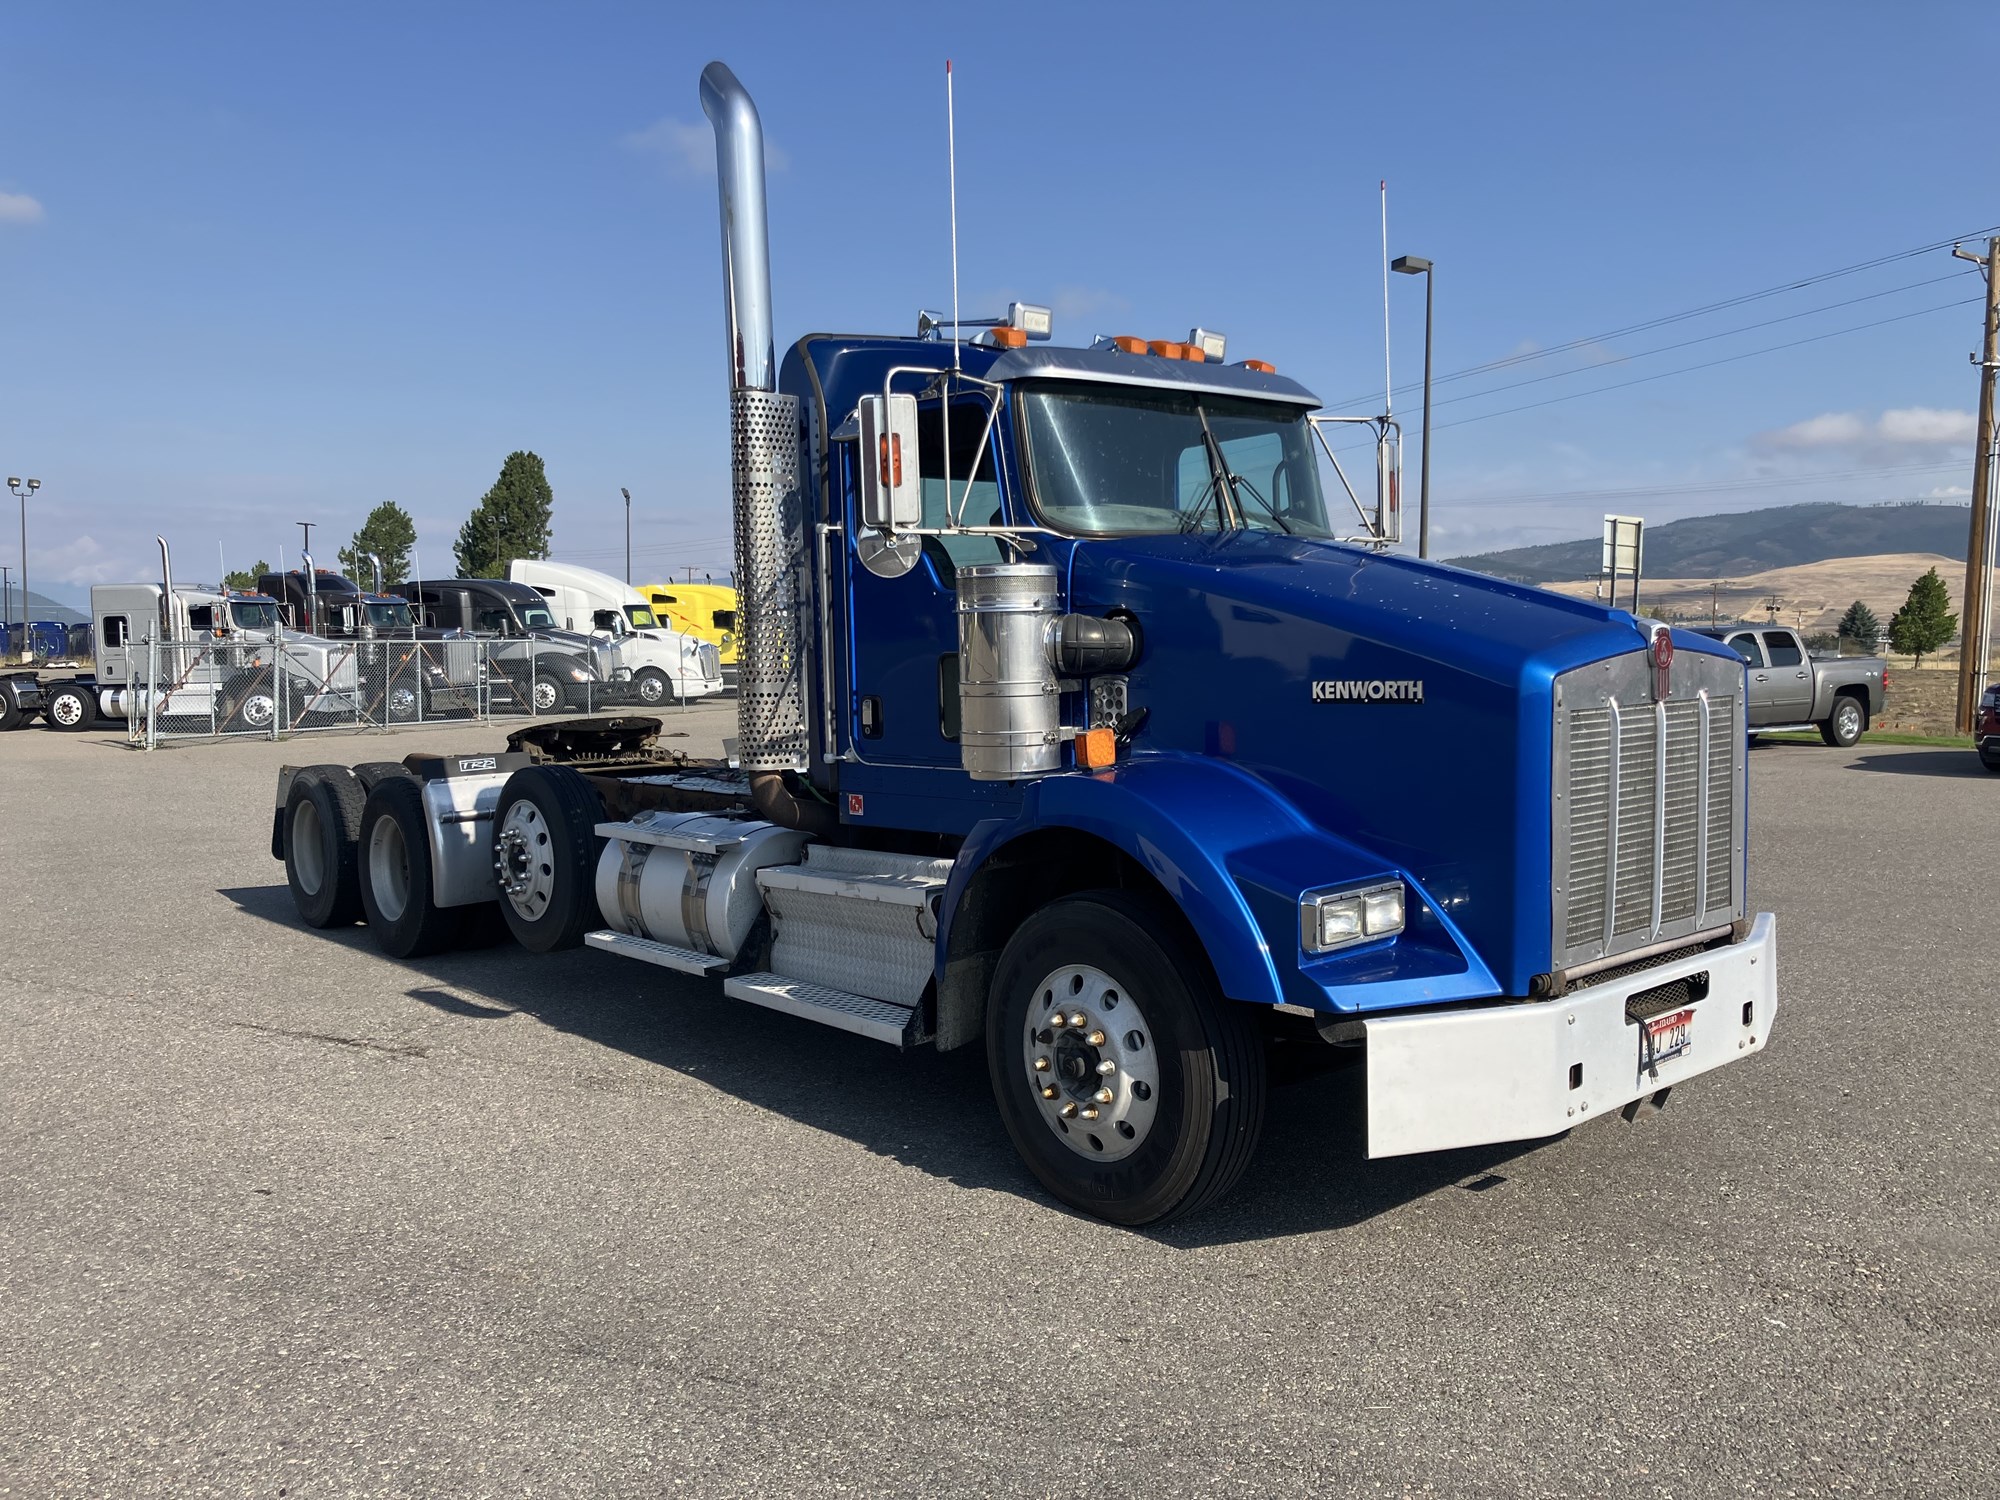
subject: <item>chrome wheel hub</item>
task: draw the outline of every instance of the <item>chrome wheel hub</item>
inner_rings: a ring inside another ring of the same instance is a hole
[[[524,800],[512,804],[496,838],[495,873],[501,893],[521,916],[531,921],[547,912],[555,885],[549,831],[539,809],[531,802]]]
[[[416,715],[417,695],[415,690],[407,686],[399,686],[392,689],[388,698],[388,709],[390,718],[400,720],[412,718]]]
[[[241,716],[245,724],[254,729],[268,728],[275,717],[275,701],[265,694],[253,694],[244,701],[241,710]]]
[[[1068,1148],[1091,1160],[1114,1161],[1131,1154],[1144,1142],[1157,1116],[1159,1077],[1157,1055],[1151,1028],[1139,1006],[1109,974],[1088,965],[1065,965],[1042,979],[1029,1003],[1022,1056],[1028,1082],[1047,1125]]]
[[[558,690],[555,684],[537,678],[533,688],[533,702],[538,711],[549,711],[556,706],[558,699]]]
[[[1843,738],[1859,734],[1860,724],[1860,713],[1857,707],[1850,702],[1844,702],[1837,711],[1836,722],[1837,731]]]
[[[55,696],[49,710],[51,716],[59,725],[72,726],[78,724],[82,717],[82,704],[72,693],[60,693]]]

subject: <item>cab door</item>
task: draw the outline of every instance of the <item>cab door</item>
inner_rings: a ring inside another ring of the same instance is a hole
[[[1772,685],[1767,661],[1756,631],[1744,630],[1728,636],[1727,644],[1745,660],[1747,681],[1746,710],[1747,723],[1752,727],[1778,722],[1773,715]]]
[[[884,578],[861,561],[855,476],[856,442],[845,443],[847,541],[844,550],[849,607],[848,677],[846,741],[864,762],[958,768],[956,579],[959,567],[1002,561],[1002,548],[992,536],[924,537],[916,564],[900,576]],[[999,448],[1005,421],[998,422],[974,472],[990,408],[987,399],[973,395],[952,402],[951,439],[952,482],[945,482],[943,405],[934,399],[919,406],[919,460],[923,527],[944,527],[950,505],[965,499],[962,521],[970,526],[994,523],[1002,513]]]
[[[1773,722],[1786,723],[1804,723],[1810,718],[1813,704],[1813,688],[1810,665],[1798,637],[1790,630],[1768,630],[1762,633],[1767,658]]]

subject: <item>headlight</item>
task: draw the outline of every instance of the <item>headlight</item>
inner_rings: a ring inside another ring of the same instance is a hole
[[[1308,953],[1325,953],[1356,944],[1392,936],[1403,931],[1405,919],[1404,887],[1400,881],[1351,890],[1309,894],[1301,900],[1301,942]]]
[[[586,669],[579,667],[573,667],[569,669],[569,674],[572,680],[580,683],[591,680],[592,674]]]

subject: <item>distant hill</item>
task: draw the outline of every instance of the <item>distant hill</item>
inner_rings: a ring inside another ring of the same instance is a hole
[[[1760,510],[1689,518],[1647,527],[1644,538],[1644,570],[1647,575],[1687,579],[1729,577],[1845,557],[1922,553],[1963,560],[1970,516],[1966,507],[1947,505],[1852,506],[1834,503],[1809,503]],[[1448,559],[1455,565],[1509,579],[1538,584],[1596,577],[1601,567],[1602,537]]]

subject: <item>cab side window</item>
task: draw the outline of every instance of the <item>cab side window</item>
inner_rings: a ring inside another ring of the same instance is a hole
[[[1000,438],[999,423],[981,452],[989,408],[985,400],[955,401],[951,416],[951,484],[945,482],[944,426],[941,407],[934,402],[919,409],[919,432],[922,526],[941,529],[949,523],[951,508],[962,505],[959,521],[966,526],[983,526],[997,523],[1000,518],[1000,495],[992,447]],[[1001,561],[1000,544],[991,536],[925,537],[924,548],[947,587],[954,585],[957,568]],[[975,454],[979,459],[978,471],[972,470]]]
[[[1729,638],[1727,644],[1739,654],[1748,665],[1755,667],[1765,666],[1763,655],[1753,632],[1743,632]]]
[[[200,606],[191,606],[189,610],[189,625],[191,630],[201,633],[208,633],[216,629],[212,606],[202,605]]]
[[[1772,667],[1794,667],[1804,664],[1803,654],[1795,638],[1787,632],[1765,632],[1764,641],[1768,648],[1770,663]]]
[[[128,617],[121,615],[104,617],[102,623],[103,639],[102,644],[106,647],[121,647],[127,644],[129,636]]]

